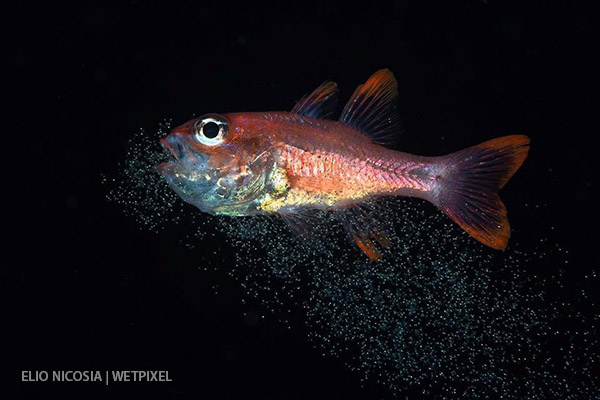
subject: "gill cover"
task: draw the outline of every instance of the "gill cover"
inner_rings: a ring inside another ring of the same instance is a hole
[[[160,141],[176,160],[159,165],[159,171],[169,185],[184,201],[197,207],[203,212],[235,216],[257,213],[257,200],[265,194],[269,175],[273,169],[274,163],[271,151],[258,149],[254,146],[246,146],[243,140],[230,141],[231,124],[226,117],[218,114],[207,114],[172,130],[170,135]]]

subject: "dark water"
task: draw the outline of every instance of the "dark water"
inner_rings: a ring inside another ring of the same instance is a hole
[[[294,6],[229,5],[223,2],[176,5],[158,2],[110,4],[87,2],[74,6],[25,5],[6,13],[5,82],[7,101],[2,225],[4,229],[2,275],[3,390],[16,391],[12,397],[101,398],[116,395],[142,397],[295,399],[490,398],[599,398],[598,297],[597,169],[591,83],[594,76],[591,11],[576,2],[531,2],[517,6],[491,1],[425,3],[396,1],[345,8],[327,4]],[[384,203],[393,231],[393,251],[381,263],[371,263],[346,242],[338,226],[324,216],[320,227],[327,247],[321,253],[297,243],[278,219],[226,219],[204,216],[177,200],[152,171],[161,156],[156,140],[168,127],[207,112],[285,110],[327,78],[339,82],[343,102],[371,73],[386,66],[397,76],[404,130],[398,149],[430,156],[447,153],[505,134],[528,134],[532,142],[529,159],[502,192],[513,229],[509,250],[499,253],[481,247],[426,203],[411,199]],[[21,383],[21,370],[169,370],[171,383]]]

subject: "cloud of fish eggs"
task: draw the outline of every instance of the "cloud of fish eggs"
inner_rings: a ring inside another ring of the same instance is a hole
[[[170,190],[156,171],[156,166],[167,157],[157,141],[170,128],[166,122],[155,135],[140,131],[132,138],[119,176],[107,180],[108,197],[144,227],[160,234],[160,228],[185,221],[185,229],[179,229],[183,245],[194,246],[203,234],[207,223],[225,235],[229,252],[235,252],[235,263],[220,268],[240,283],[247,297],[255,299],[285,325],[305,331],[310,341],[325,354],[340,358],[363,379],[378,382],[390,389],[390,396],[414,394],[448,398],[563,399],[596,398],[600,395],[597,374],[600,361],[596,328],[600,319],[597,306],[585,293],[575,301],[556,297],[562,281],[559,273],[541,278],[527,272],[528,267],[537,263],[563,264],[568,257],[558,246],[542,241],[538,249],[525,251],[514,242],[505,253],[490,250],[471,239],[432,206],[415,199],[378,200],[377,208],[385,211],[386,231],[390,233],[391,248],[378,263],[370,261],[346,238],[340,226],[330,214],[320,212],[310,243],[293,237],[283,222],[275,217],[211,217],[184,203]],[[596,284],[599,278],[593,274],[586,279]]]

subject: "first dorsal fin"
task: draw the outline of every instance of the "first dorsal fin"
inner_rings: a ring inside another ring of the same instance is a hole
[[[364,84],[359,85],[345,107],[340,117],[340,121],[359,130],[377,142],[382,143],[391,143],[400,132],[400,120],[397,109],[398,95],[397,82],[391,71],[387,69],[382,69],[373,74]]]
[[[307,95],[297,102],[291,112],[319,119],[325,119],[331,117],[331,115],[335,113],[337,105],[339,91],[336,83],[331,81],[326,81],[317,88],[309,95]]]

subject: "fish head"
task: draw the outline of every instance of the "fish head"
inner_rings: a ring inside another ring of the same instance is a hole
[[[173,159],[158,166],[158,171],[174,191],[185,201],[197,207],[204,212],[212,214],[237,215],[250,215],[256,212],[255,201],[265,193],[269,174],[273,168],[273,158],[268,144],[249,132],[244,135],[244,130],[234,118],[219,114],[206,114],[173,129],[169,135],[161,140],[161,144],[171,155]]]

